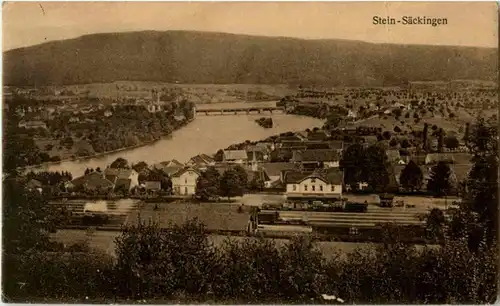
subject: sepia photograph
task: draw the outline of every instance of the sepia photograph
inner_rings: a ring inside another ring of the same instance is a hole
[[[2,7],[2,223],[1,290],[3,303],[77,304],[495,304],[499,295],[498,110],[498,7],[496,2],[29,2],[6,1]]]

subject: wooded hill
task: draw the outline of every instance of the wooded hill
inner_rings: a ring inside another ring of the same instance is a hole
[[[49,42],[38,45],[4,52],[4,85],[40,85],[109,82],[120,80],[149,81],[191,83],[233,83],[327,85],[395,85],[408,81],[423,81],[463,79],[496,80],[498,52],[497,48],[486,48],[416,45],[375,44],[358,41],[336,40],[308,40],[291,38],[250,36],[209,32],[171,31],[162,32],[146,31],[140,32],[96,34],[66,40]]]

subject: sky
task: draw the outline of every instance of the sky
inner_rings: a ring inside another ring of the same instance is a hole
[[[422,44],[491,47],[498,47],[498,12],[496,2],[259,2],[108,2],[4,2],[2,11],[3,40],[2,49],[6,50],[38,44],[48,41],[72,38],[95,33],[136,31],[149,30],[190,30],[271,36],[283,36],[310,39],[346,39],[380,43]],[[427,25],[410,26],[406,25],[373,25],[373,16],[388,16],[399,19],[403,16],[445,18],[449,24],[435,27]]]

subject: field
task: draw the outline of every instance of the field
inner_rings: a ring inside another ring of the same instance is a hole
[[[108,99],[125,98],[151,98],[151,93],[152,89],[156,89],[161,92],[175,95],[177,97],[183,98],[196,103],[217,103],[228,102],[251,101],[263,101],[278,100],[284,96],[293,94],[296,90],[290,88],[286,85],[233,84],[178,84],[151,82],[118,81],[113,83],[99,83],[76,85],[69,85],[61,87],[60,89],[68,90],[77,94],[83,94],[92,97]],[[56,95],[50,95],[45,98],[56,98]]]

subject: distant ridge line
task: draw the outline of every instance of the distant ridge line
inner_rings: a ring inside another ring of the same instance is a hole
[[[360,86],[375,86],[398,85],[411,81],[430,81],[462,79],[497,80],[498,48],[425,45],[382,44],[353,40],[292,38],[233,34],[217,32],[179,31],[143,31],[90,34],[71,39],[47,42],[38,45],[4,51],[4,85],[53,85],[114,82],[118,80],[197,84],[282,84]]]

